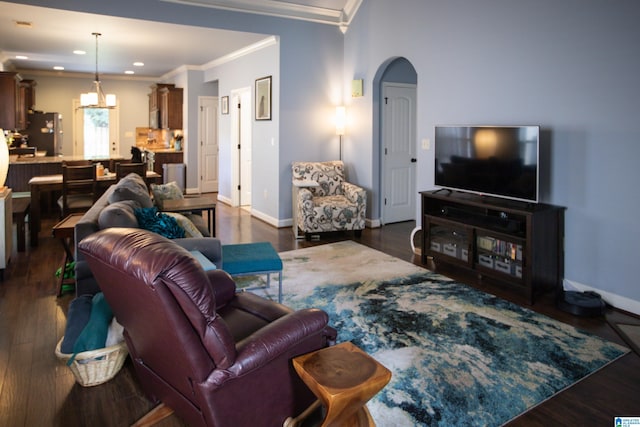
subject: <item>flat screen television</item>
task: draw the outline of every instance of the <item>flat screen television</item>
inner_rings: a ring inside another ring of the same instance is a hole
[[[537,203],[539,182],[539,143],[540,131],[539,126],[435,126],[435,185],[443,188]]]

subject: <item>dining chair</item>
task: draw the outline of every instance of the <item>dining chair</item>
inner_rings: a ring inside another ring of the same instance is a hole
[[[147,167],[146,163],[129,163],[121,162],[116,164],[116,182],[118,182],[127,175],[131,173],[135,173],[142,177],[146,184],[146,176]]]
[[[83,166],[92,165],[94,161],[88,160],[65,160],[62,165],[71,166]]]
[[[83,165],[71,165],[65,162],[62,166],[63,172],[62,196],[58,199],[58,203],[61,213],[61,218],[64,218],[73,212],[83,212],[89,209],[94,203],[97,197],[96,169],[96,165],[92,163]]]

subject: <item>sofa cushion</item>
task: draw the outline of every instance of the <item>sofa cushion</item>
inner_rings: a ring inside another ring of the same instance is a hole
[[[135,209],[141,207],[137,201],[133,200],[126,200],[122,201],[116,202],[107,206],[100,212],[98,220],[100,229],[115,227],[138,228],[138,222],[135,213]]]
[[[151,231],[170,239],[185,237],[185,230],[179,226],[175,218],[158,211],[156,207],[152,207],[148,208],[138,208],[134,211],[140,228]]]
[[[136,200],[142,208],[148,208],[153,206],[153,202],[146,186],[140,177],[136,174],[130,174],[117,183],[114,189],[108,197],[108,201],[110,204],[126,200]]]
[[[152,184],[150,185],[154,200],[156,204],[163,200],[172,200],[183,199],[183,195],[182,191],[175,181],[164,184]]]

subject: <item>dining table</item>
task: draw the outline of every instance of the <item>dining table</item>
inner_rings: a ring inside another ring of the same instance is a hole
[[[41,194],[48,192],[58,191],[62,191],[63,177],[62,173],[50,175],[34,176],[28,182],[30,189],[31,199],[31,203],[29,215],[30,247],[38,247],[38,238],[41,227]],[[112,185],[116,183],[116,173],[109,173],[97,177],[98,197],[102,194]],[[146,171],[146,183],[155,183],[160,184],[162,181],[162,176],[154,171]]]

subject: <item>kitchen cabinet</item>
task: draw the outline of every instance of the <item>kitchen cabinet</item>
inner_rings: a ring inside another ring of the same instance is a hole
[[[183,121],[183,114],[182,110],[183,98],[183,88],[168,87],[164,87],[159,90],[160,94],[160,120],[159,127],[165,129],[182,129]]]
[[[151,91],[149,95],[149,127],[152,129],[157,129],[161,127],[160,125],[161,107],[160,90],[164,88],[171,88],[176,86],[173,84],[158,83],[151,85]]]
[[[23,123],[24,125],[21,129],[27,128],[29,124],[28,115],[31,112],[35,109],[35,88],[36,84],[35,80],[25,79],[18,82],[18,89],[17,93],[18,97],[17,104],[17,123]]]
[[[154,171],[160,175],[164,174],[163,173],[163,164],[179,163],[183,163],[183,151],[154,151]]]
[[[7,130],[20,130],[26,128],[26,114],[19,114],[19,94],[18,96],[19,84],[21,79],[17,72],[0,72],[0,103],[2,107],[0,110],[0,128]]]
[[[28,112],[35,107],[35,89],[36,83],[34,80],[22,79],[17,72],[0,72],[0,102],[2,106],[0,110],[0,128],[7,130],[24,130],[28,124]]]

